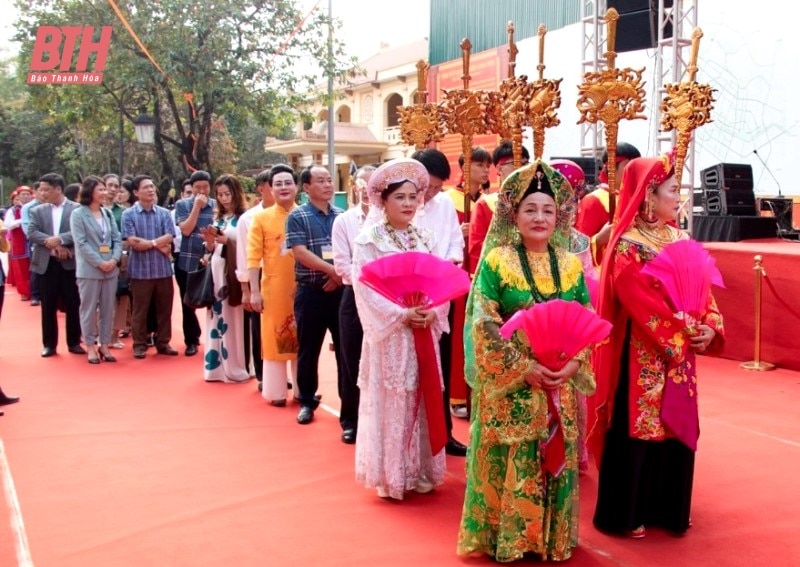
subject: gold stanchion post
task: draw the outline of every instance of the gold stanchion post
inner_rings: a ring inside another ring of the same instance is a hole
[[[761,318],[762,296],[762,280],[765,275],[765,271],[762,265],[763,259],[761,255],[755,255],[754,260],[755,264],[754,268],[755,278],[755,326],[754,349],[754,360],[739,364],[742,369],[753,371],[767,371],[775,369],[775,365],[761,360]]]

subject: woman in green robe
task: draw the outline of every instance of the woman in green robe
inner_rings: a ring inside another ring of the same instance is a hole
[[[509,342],[503,339],[497,329],[516,312],[538,302],[559,298],[591,305],[580,259],[568,252],[571,214],[574,207],[573,191],[565,177],[539,160],[510,174],[501,187],[501,205],[494,217],[468,301],[465,343],[467,380],[473,389],[471,439],[467,462],[467,484],[458,542],[458,555],[488,554],[501,563],[520,559],[526,554],[537,554],[541,559],[568,560],[578,540],[578,438],[577,393],[592,394],[595,382],[588,361],[588,348],[557,373],[540,365],[523,333],[517,331]],[[544,446],[554,422],[548,411],[548,391],[552,391],[565,442],[563,469],[554,475],[543,468]]]

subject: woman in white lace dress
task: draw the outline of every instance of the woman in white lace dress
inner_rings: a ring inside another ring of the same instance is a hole
[[[445,467],[445,450],[432,455],[429,441],[427,416],[418,391],[419,373],[412,328],[432,328],[437,351],[440,335],[448,330],[447,313],[448,305],[428,310],[419,308],[407,309],[394,304],[359,281],[362,265],[379,258],[408,251],[429,252],[434,249],[433,236],[429,231],[417,228],[411,222],[430,179],[422,164],[413,159],[398,159],[384,164],[373,173],[368,185],[372,223],[368,220],[355,240],[353,264],[353,284],[358,311],[364,330],[364,337],[358,382],[360,390],[359,421],[356,444],[356,479],[369,488],[375,488],[381,498],[402,499],[406,491],[428,492],[443,482]]]

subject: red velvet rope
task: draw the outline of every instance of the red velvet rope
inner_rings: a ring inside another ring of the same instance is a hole
[[[772,292],[775,297],[782,306],[794,316],[800,320],[800,313],[794,309],[782,298],[780,296],[773,285],[767,274],[762,272],[763,274],[763,278],[766,282],[769,288]]]

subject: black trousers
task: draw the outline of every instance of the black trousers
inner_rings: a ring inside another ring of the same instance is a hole
[[[51,258],[45,272],[38,279],[41,298],[41,315],[42,341],[45,348],[56,349],[58,344],[58,331],[57,314],[59,305],[63,306],[66,314],[66,325],[67,345],[72,347],[80,345],[81,334],[79,309],[80,299],[75,276],[75,270],[65,270],[59,260]]]
[[[452,338],[451,333],[443,333],[439,341],[440,355],[443,383],[443,398],[446,427],[448,434],[448,438],[452,438],[453,421],[450,411],[450,378],[451,366]],[[451,302],[448,316],[451,328],[453,323],[453,302]]]
[[[298,361],[297,380],[299,401],[302,406],[316,409],[319,403],[315,398],[319,382],[318,363],[326,332],[330,332],[334,342],[337,371],[337,381],[340,393],[343,378],[345,374],[342,363],[338,316],[340,302],[342,295],[342,287],[328,293],[319,288],[298,284],[294,302],[294,311],[298,336]]]
[[[343,378],[339,383],[339,393],[341,401],[340,423],[343,429],[353,428],[357,430],[360,392],[357,384],[362,347],[363,335],[363,330],[356,306],[353,286],[344,286],[339,309],[339,321],[343,374]]]
[[[29,284],[30,286],[31,300],[36,300],[40,301],[41,297],[39,289],[39,284],[38,280],[40,276],[31,269],[29,272]],[[28,247],[29,257],[32,258],[33,254],[31,245],[29,242]]]
[[[184,303],[182,298],[185,296],[187,284],[187,272],[179,268],[176,263],[174,269],[175,278],[177,282],[181,299],[182,317],[182,324],[185,346],[200,344],[201,330],[195,310]]]
[[[261,335],[261,314],[248,311],[244,311],[244,337],[245,363],[248,368],[252,359],[253,367],[255,371],[257,380],[261,381],[263,377],[263,367]]]

